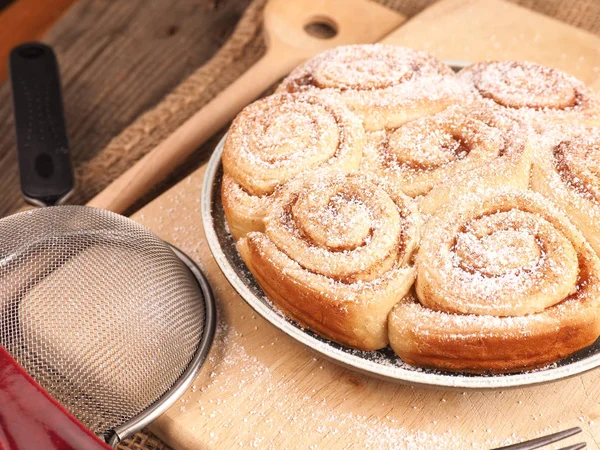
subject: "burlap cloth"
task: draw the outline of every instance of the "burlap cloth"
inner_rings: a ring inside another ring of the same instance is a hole
[[[265,46],[261,36],[261,12],[266,0],[255,0],[247,9],[229,40],[210,61],[198,69],[153,109],[144,114],[110,142],[108,146],[94,158],[76,169],[78,184],[77,197],[72,201],[76,204],[86,202],[166,137],[187,119],[252,65],[264,52]],[[600,0],[510,0],[519,4],[586,30],[600,35]],[[180,170],[137,205],[141,205],[196,168],[207,159],[215,145],[216,137],[193,156]],[[169,449],[166,445],[148,432],[143,431],[119,445],[118,449],[155,450]],[[408,17],[415,15],[434,0],[376,0]]]

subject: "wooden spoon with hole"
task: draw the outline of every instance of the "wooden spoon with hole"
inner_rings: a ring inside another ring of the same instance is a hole
[[[267,89],[303,61],[325,50],[341,45],[376,42],[399,26],[406,18],[370,0],[270,0],[265,7],[263,15],[264,30],[267,49],[266,54],[252,67],[226,89],[184,123],[162,142],[88,203],[88,205],[122,213],[153,186],[169,174],[203,143],[235,117],[240,110],[258,97]],[[308,33],[315,26],[329,31],[329,36],[314,36]]]

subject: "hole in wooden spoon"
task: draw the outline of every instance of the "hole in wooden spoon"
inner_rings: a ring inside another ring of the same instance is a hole
[[[319,39],[330,39],[334,37],[338,34],[338,26],[331,18],[319,16],[312,19],[304,26],[304,29],[309,35]]]

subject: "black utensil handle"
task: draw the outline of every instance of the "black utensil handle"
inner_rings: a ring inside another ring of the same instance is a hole
[[[62,203],[74,189],[74,178],[62,100],[60,78],[56,56],[51,48],[41,43],[33,42],[15,47],[10,54],[9,61],[10,77],[12,88],[21,189],[24,197],[30,203],[42,206],[48,206]]]

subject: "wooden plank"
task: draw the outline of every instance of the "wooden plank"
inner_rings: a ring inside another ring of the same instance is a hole
[[[7,71],[7,67],[6,62],[11,49],[18,44],[28,41],[39,39],[60,17],[71,5],[76,0],[19,0],[13,2],[2,11],[3,3],[8,4],[8,2],[0,2],[0,38],[0,83],[6,79]]]
[[[138,116],[155,104],[213,55],[227,39],[250,0],[223,1],[214,9],[208,0],[129,0],[125,1],[79,0],[48,33],[42,40],[54,47],[60,64],[66,115],[72,151],[75,162],[80,163],[93,157]],[[19,187],[9,82],[5,82],[0,87],[0,166],[4,170],[0,182],[0,217],[22,205]],[[7,31],[0,24],[0,36]]]
[[[217,267],[206,244],[201,223],[199,200],[204,168],[201,169],[132,216],[193,257],[207,273],[218,300],[220,321],[219,330],[207,364],[191,389],[151,426],[151,430],[176,449],[215,448],[335,448],[486,449],[518,438],[529,438],[572,426],[582,426],[584,434],[563,444],[587,440],[589,448],[600,448],[600,370],[544,386],[502,391],[464,392],[417,388],[386,382],[343,369],[317,356],[258,317],[231,288]],[[559,67],[568,66],[588,82],[593,78],[596,57],[588,35],[538,15],[492,0],[443,0],[402,28],[396,37],[403,44],[430,50],[444,58],[458,59],[501,58],[537,59],[528,46],[529,38],[533,48],[545,56],[542,62]],[[570,51],[566,58],[554,51],[557,45]],[[585,55],[578,67],[564,61],[579,61],[579,52]],[[478,38],[487,39],[487,44],[477,42]],[[451,30],[463,40],[455,40]]]

